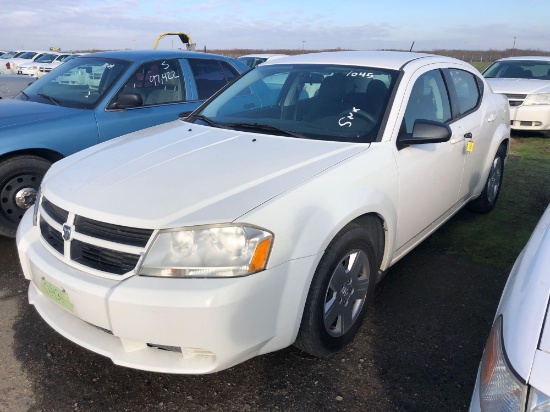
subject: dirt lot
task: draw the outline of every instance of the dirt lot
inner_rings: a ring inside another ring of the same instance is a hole
[[[380,286],[370,313],[352,346],[333,358],[322,360],[309,357],[293,347],[257,358],[218,374],[202,376],[175,376],[143,372],[115,366],[110,360],[81,348],[54,332],[27,302],[27,283],[21,275],[14,241],[0,238],[0,410],[13,411],[131,411],[312,410],[383,411],[394,410],[417,411],[464,411],[468,406],[479,361],[501,292],[512,264],[541,214],[546,195],[542,191],[549,169],[537,170],[549,156],[550,141],[524,138],[514,139],[512,156],[506,167],[502,196],[495,210],[489,215],[473,215],[465,211],[461,212],[390,270]]]

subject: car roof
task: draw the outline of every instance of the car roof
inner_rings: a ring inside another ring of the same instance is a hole
[[[465,63],[456,59],[444,56],[435,55],[411,52],[385,51],[339,51],[337,52],[331,52],[311,53],[285,57],[269,60],[262,64],[262,66],[286,64],[321,64],[354,65],[385,68],[398,70],[407,64],[413,61],[423,59],[431,60],[432,62]]]
[[[152,59],[171,58],[216,58],[226,60],[233,60],[227,57],[215,54],[200,52],[177,50],[156,50],[123,50],[102,52],[98,52],[91,54],[88,56],[83,56],[84,58],[93,57],[100,57],[115,58],[136,61],[147,61]]]
[[[239,56],[239,58],[263,58],[278,57],[289,56],[285,54],[249,54],[247,55]]]
[[[542,61],[550,61],[550,56],[514,56],[512,57],[508,57],[499,59],[496,61],[506,61],[521,60]]]

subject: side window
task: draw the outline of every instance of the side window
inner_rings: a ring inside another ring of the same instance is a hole
[[[193,73],[197,89],[199,100],[204,100],[209,98],[221,88],[228,83],[226,76],[221,66],[219,61],[206,59],[187,59],[190,65]]]
[[[224,72],[227,82],[231,82],[232,81],[237,77],[239,76],[239,73],[228,63],[224,61],[220,61],[220,63]]]
[[[450,69],[448,72],[452,80],[451,84],[455,91],[457,96],[460,115],[463,115],[475,109],[479,102],[481,97],[475,75],[464,70]]]
[[[161,60],[144,63],[132,75],[124,85],[120,92],[138,94],[143,100],[143,106],[180,102],[185,99],[184,82],[179,62],[174,59],[170,60]]]
[[[405,127],[407,133],[412,133],[414,122],[418,119],[437,121],[445,123],[451,120],[451,113],[448,93],[440,71],[438,70],[433,70],[420,76],[416,81],[412,89],[404,116]]]

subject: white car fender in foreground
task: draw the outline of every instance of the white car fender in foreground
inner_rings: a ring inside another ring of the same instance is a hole
[[[548,316],[550,293],[550,207],[548,207],[536,227],[527,244],[516,260],[505,287],[495,317],[495,323],[502,321],[502,345],[504,349],[507,367],[516,378],[523,389],[518,403],[522,406],[518,411],[532,411],[523,407],[529,403],[531,392],[536,391],[546,396],[550,399],[550,323]],[[483,394],[480,375],[483,366],[480,367],[470,407],[470,411],[480,411]],[[491,400],[504,402],[505,397],[511,398],[509,392],[492,389]],[[483,358],[488,356],[486,347]],[[535,400],[532,401],[531,407],[535,407]]]

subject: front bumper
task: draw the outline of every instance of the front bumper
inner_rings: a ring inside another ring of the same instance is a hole
[[[316,262],[316,257],[295,260],[247,277],[227,279],[183,279],[134,276],[121,281],[101,278],[68,266],[53,255],[41,239],[38,228],[32,226],[32,211],[24,216],[17,233],[17,243],[24,275],[30,280],[29,299],[46,322],[62,335],[80,345],[112,359],[115,364],[156,372],[200,374],[214,372],[227,368],[260,354],[284,348],[295,340],[301,317],[304,293],[303,287]],[[43,279],[67,293],[73,306],[72,311],[63,308],[42,292],[40,285]]]
[[[522,106],[510,107],[511,128],[516,130],[535,131],[545,131],[550,130],[550,105],[536,105],[526,106],[520,105]]]

